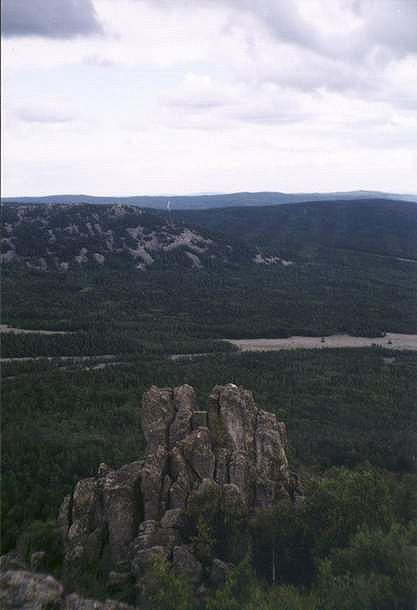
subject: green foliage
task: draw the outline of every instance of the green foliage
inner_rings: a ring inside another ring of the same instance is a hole
[[[383,577],[376,577],[374,576],[370,579],[362,575],[355,577],[348,573],[341,575],[335,576],[332,571],[330,561],[324,561],[320,566],[317,590],[321,610],[379,610],[382,606],[377,605],[383,601],[387,593],[387,580]]]
[[[273,509],[260,512],[252,519],[251,528],[253,556],[258,576],[268,582],[304,584],[310,581],[314,574],[314,544],[313,533],[305,514],[305,502],[296,511],[290,500],[281,500]]]
[[[266,588],[260,584],[255,575],[249,557],[247,557],[234,567],[226,581],[225,586],[213,595],[208,597],[204,606],[204,610],[252,610],[256,609],[261,610],[319,610],[314,594],[302,592],[290,586],[284,585]]]
[[[181,528],[183,537],[192,543],[200,560],[206,564],[211,558],[216,557],[229,561],[237,562],[242,559],[248,550],[249,538],[247,533],[248,529],[248,513],[240,502],[232,503],[226,501],[222,488],[213,483],[208,488],[201,492],[193,494],[190,498],[188,506],[182,517]]]
[[[197,523],[195,528],[196,532],[195,536],[190,537],[194,549],[199,560],[205,563],[213,556],[216,543],[215,533],[213,523],[209,524],[205,517],[196,513]]]
[[[142,596],[140,607],[144,610],[193,610],[196,606],[190,585],[182,576],[176,574],[170,563],[161,556],[156,555],[152,560],[151,566],[146,572],[141,584],[142,588]]]
[[[320,481],[312,479],[306,502],[303,507],[303,517],[307,522],[311,531],[316,557],[326,556],[331,548],[344,546],[360,526],[377,527],[382,528],[385,532],[390,527],[394,519],[393,500],[391,487],[382,473],[369,469],[365,470],[353,471],[346,469],[335,469],[328,472]]]
[[[400,521],[411,523],[408,513],[397,500],[403,494],[402,485],[386,472],[368,467],[356,470],[332,469],[325,472],[321,477],[313,476],[306,482],[305,499],[296,509],[287,501],[281,501],[271,510],[258,513],[251,523],[253,556],[258,576],[271,583],[275,572],[277,582],[304,585],[313,581],[323,560],[334,552],[335,562],[338,557],[339,565],[343,557],[346,564],[348,555],[336,552],[335,549],[344,549],[355,539],[354,552],[359,553],[359,544],[364,545],[363,537],[354,538],[358,531],[377,532],[367,539],[369,555],[378,563],[377,546],[381,536],[387,536],[385,547],[381,544],[381,552],[391,556],[393,562],[400,570],[406,561],[387,546],[396,540],[407,549],[405,553],[411,559],[411,537],[414,531],[410,531],[399,525]],[[363,550],[363,571],[358,556],[351,563],[358,565],[358,576],[366,572],[366,561],[369,569],[372,563]],[[386,570],[381,570],[376,566],[374,572],[386,576]]]
[[[288,585],[274,586],[267,592],[267,602],[265,606],[260,606],[261,609],[265,608],[265,610],[322,610],[318,605],[315,595],[311,593],[306,593]]]
[[[243,608],[256,607],[250,604],[255,604],[255,600],[258,596],[255,575],[248,556],[234,567],[226,581],[224,588],[217,592],[207,604],[207,610],[239,610]]]
[[[352,538],[347,547],[333,550],[331,554],[331,568],[336,578],[340,578],[347,574],[356,579],[363,578],[370,584],[368,591],[374,608],[381,610],[413,610],[417,594],[416,567],[417,549],[416,526],[405,527],[395,523],[387,533],[380,529],[361,528]],[[377,583],[384,583],[384,594],[382,600],[378,596],[378,591],[371,589]]]
[[[63,547],[60,533],[57,529],[56,521],[51,520],[46,521],[32,521],[19,537],[18,542],[19,551],[29,564],[32,553],[42,551],[46,553],[46,558],[45,569],[59,577],[63,556]]]

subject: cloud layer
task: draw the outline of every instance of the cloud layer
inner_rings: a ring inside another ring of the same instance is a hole
[[[313,191],[363,188],[393,191],[416,191],[417,91],[417,3],[412,0],[206,0],[181,1],[159,0],[48,0],[4,0],[4,181],[5,195],[55,192],[134,193],[252,190]]]
[[[4,35],[9,37],[20,36],[39,36],[57,38],[69,38],[81,35],[88,35],[101,32],[101,27],[96,14],[92,0],[2,0],[2,31]]]

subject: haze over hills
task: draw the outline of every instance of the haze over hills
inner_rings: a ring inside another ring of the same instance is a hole
[[[397,194],[374,191],[357,190],[356,191],[321,193],[292,193],[270,192],[242,192],[226,194],[171,195],[151,196],[96,196],[80,194],[71,194],[40,196],[12,197],[1,198],[4,203],[23,203],[30,204],[51,203],[74,204],[85,203],[108,204],[121,203],[159,209],[164,209],[169,205],[169,209],[201,209],[238,206],[260,206],[313,201],[330,201],[370,199],[391,199],[395,200],[417,202],[417,194]]]

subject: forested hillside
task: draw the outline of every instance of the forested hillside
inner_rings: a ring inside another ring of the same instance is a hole
[[[204,212],[151,213],[133,208],[88,206],[24,207],[6,206],[4,213],[7,253],[8,261],[3,270],[3,322],[19,327],[71,331],[71,335],[48,336],[8,335],[4,338],[4,356],[57,355],[79,355],[128,352],[201,352],[225,349],[224,344],[212,341],[224,338],[275,337],[297,335],[321,336],[336,333],[375,336],[388,332],[416,333],[417,327],[417,205],[398,202],[367,202],[344,204],[303,204],[273,208],[216,210]]]
[[[216,210],[177,212],[176,217],[189,222],[193,220],[198,226],[219,232],[226,236],[237,235],[248,243],[276,252],[281,252],[283,256],[300,259],[318,257],[331,259],[350,252],[376,254],[389,257],[401,257],[414,259],[417,264],[417,204],[397,201],[366,199],[362,201],[347,201],[305,203],[294,206],[264,207],[260,209],[246,209],[236,208]]]
[[[150,267],[174,267],[180,265],[186,268],[216,267],[220,265],[248,262],[254,258],[251,250],[232,238],[226,243],[220,235],[213,236],[210,231],[204,235],[192,230],[181,220],[177,224],[169,214],[165,216],[132,206],[46,205],[15,205],[4,206],[1,242],[1,261],[6,264],[22,264],[30,268],[45,271],[66,271],[85,266],[113,265],[130,270],[144,271]]]

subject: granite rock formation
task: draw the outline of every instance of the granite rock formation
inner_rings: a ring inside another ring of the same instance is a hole
[[[277,421],[276,416],[257,408],[252,393],[233,384],[214,387],[209,397],[206,411],[199,408],[193,387],[185,385],[172,389],[153,386],[143,396],[142,425],[146,446],[144,458],[115,470],[102,463],[96,477],[78,481],[72,494],[63,501],[58,521],[64,538],[64,585],[69,590],[75,590],[80,573],[89,562],[99,563],[106,576],[109,591],[138,586],[153,557],[159,554],[171,561],[176,569],[197,586],[201,583],[203,568],[191,544],[182,538],[180,525],[181,517],[193,497],[213,485],[222,491],[227,501],[240,503],[249,513],[272,506],[278,499],[292,494],[286,451],[286,432],[284,424]],[[210,573],[210,583],[222,583],[229,568],[220,558],[213,558]]]
[[[131,606],[111,600],[100,602],[95,600],[82,598],[75,593],[65,596],[62,584],[50,575],[42,574],[36,574],[26,570],[8,570],[0,573],[0,607],[4,610],[127,610],[134,610]]]

